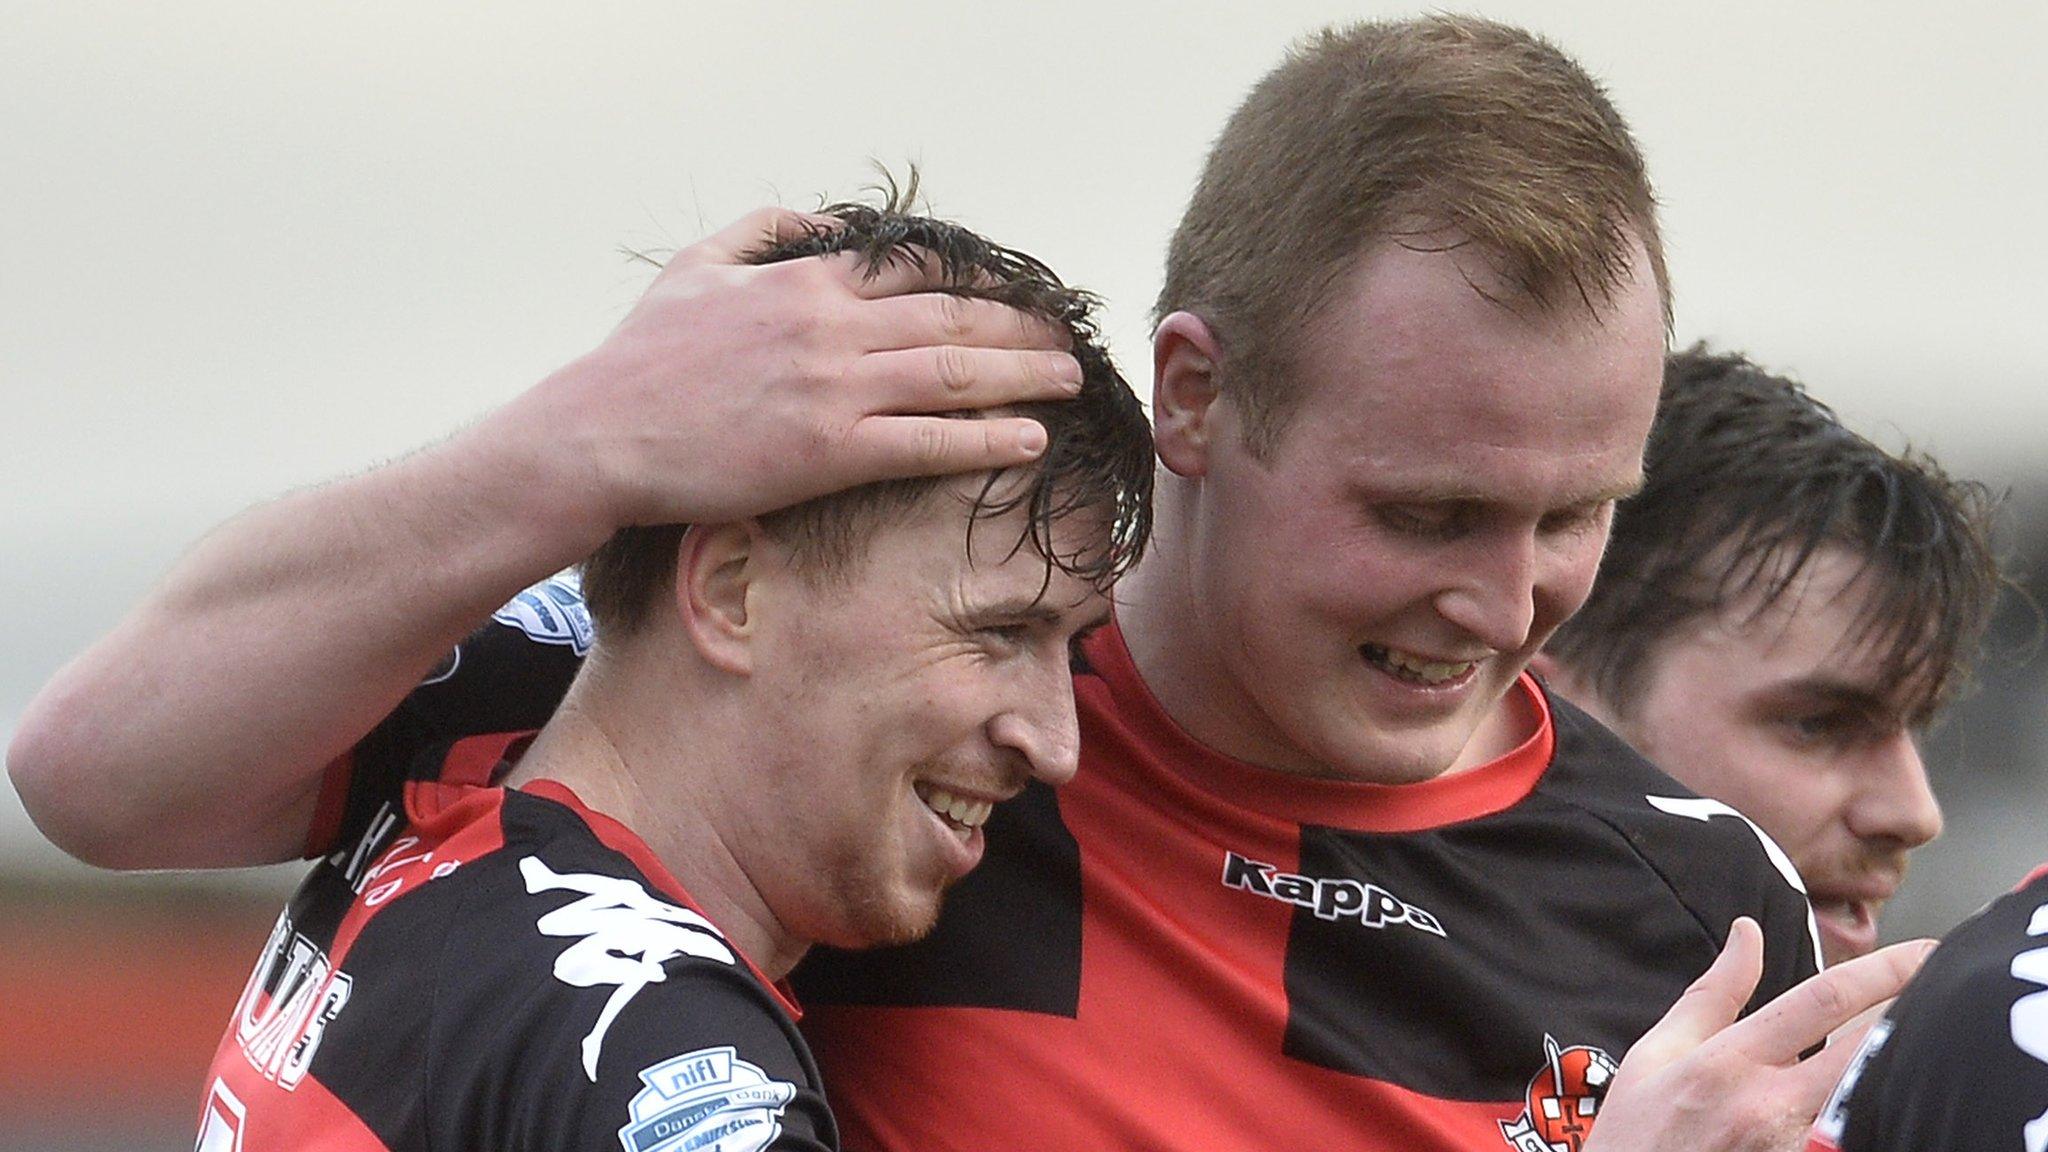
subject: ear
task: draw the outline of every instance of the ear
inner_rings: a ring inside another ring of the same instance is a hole
[[[1185,311],[1170,314],[1160,322],[1153,339],[1154,381],[1152,412],[1157,456],[1168,469],[1179,476],[1198,477],[1207,473],[1209,451],[1217,433],[1220,343],[1204,319]]]
[[[692,646],[709,664],[739,676],[752,673],[760,580],[778,558],[774,545],[756,520],[693,526],[685,533],[679,547],[676,582],[676,607],[679,621]]]

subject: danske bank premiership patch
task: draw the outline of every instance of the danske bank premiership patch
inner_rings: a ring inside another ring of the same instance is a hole
[[[630,1102],[631,1122],[618,1132],[624,1152],[762,1152],[781,1132],[780,1116],[795,1094],[794,1085],[769,1078],[762,1069],[737,1057],[730,1046],[692,1051],[640,1071],[645,1086]]]

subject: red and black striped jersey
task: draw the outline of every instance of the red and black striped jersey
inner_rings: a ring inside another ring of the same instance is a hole
[[[2017,890],[1994,902],[1945,939],[1885,1017],[1871,1029],[1809,1136],[1808,1152],[2041,1152],[2048,1147],[2048,866],[2042,867]]]
[[[1380,786],[1279,774],[1221,756],[1184,733],[1150,696],[1113,625],[1090,638],[1075,669],[1083,754],[1077,780],[1059,791],[1035,785],[992,816],[982,865],[950,892],[934,933],[913,946],[860,953],[817,950],[795,974],[809,1013],[804,1023],[850,1150],[1002,1149],[1265,1150],[1276,1147],[1575,1152],[1590,1126],[1616,1061],[1713,959],[1737,915],[1757,917],[1768,942],[1758,1004],[1814,971],[1818,947],[1792,865],[1748,820],[1666,777],[1595,722],[1525,677],[1516,688],[1543,722],[1527,743],[1499,761],[1418,785]],[[572,585],[534,589],[464,646],[453,674],[421,690],[368,747],[464,730],[470,676],[514,723],[538,722],[573,672]]]
[[[373,771],[334,773],[351,815],[280,918],[213,1060],[198,1146],[200,1152],[423,1152],[430,1148],[559,1151],[621,1146],[626,1152],[820,1150],[838,1147],[813,1061],[796,1029],[794,1003],[733,948],[637,836],[550,781],[511,791],[489,783],[518,736],[479,736],[421,753],[401,779],[384,760]]]

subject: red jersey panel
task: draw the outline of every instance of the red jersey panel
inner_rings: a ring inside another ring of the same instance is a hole
[[[997,809],[983,867],[951,893],[934,936],[907,949],[814,955],[797,973],[810,1013],[805,1025],[851,1149],[1348,1149],[1575,1152],[1591,1128],[1616,1061],[1713,959],[1735,915],[1757,916],[1768,935],[1765,999],[1813,972],[1815,951],[1805,901],[1747,822],[1662,776],[1605,730],[1525,679],[1517,689],[1541,719],[1537,735],[1500,761],[1419,785],[1389,787],[1291,777],[1232,761],[1188,738],[1150,698],[1113,627],[1092,638],[1076,681],[1083,722],[1083,765],[1073,785]]]

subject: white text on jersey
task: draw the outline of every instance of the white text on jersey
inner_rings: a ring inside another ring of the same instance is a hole
[[[1425,910],[1404,902],[1377,885],[1348,878],[1321,878],[1280,871],[1276,866],[1228,852],[1221,881],[1229,887],[1312,910],[1321,919],[1332,921],[1349,917],[1368,927],[1379,928],[1404,923],[1440,937],[1447,935],[1438,920]]]

